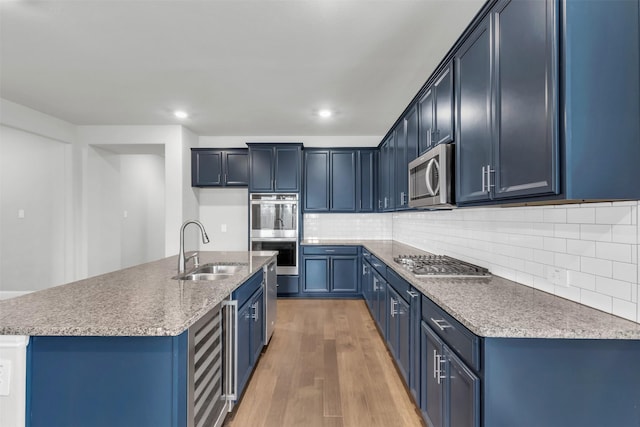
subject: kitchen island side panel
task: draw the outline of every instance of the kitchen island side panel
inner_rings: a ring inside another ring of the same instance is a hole
[[[32,337],[28,349],[27,386],[27,427],[88,426],[97,427],[126,426],[186,427],[187,357],[187,331],[176,337],[82,337],[38,336]]]
[[[482,425],[494,427],[540,427],[560,427],[573,426],[590,427],[613,426],[640,426],[640,370],[637,365],[640,358],[640,340],[529,339],[485,338],[483,354],[483,375],[482,382],[483,396]]]

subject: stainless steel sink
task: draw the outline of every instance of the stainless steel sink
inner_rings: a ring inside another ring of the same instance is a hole
[[[212,281],[225,279],[239,271],[244,265],[214,264],[206,264],[198,267],[186,274],[173,277],[173,279],[180,280],[195,280]]]

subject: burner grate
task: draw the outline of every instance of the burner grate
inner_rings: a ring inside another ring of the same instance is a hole
[[[447,256],[441,255],[401,255],[394,258],[395,262],[403,265],[416,276],[421,277],[443,277],[447,276],[456,277],[468,277],[489,276],[488,269]]]

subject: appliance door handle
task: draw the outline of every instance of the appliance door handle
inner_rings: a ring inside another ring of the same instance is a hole
[[[482,173],[481,171],[482,177],[482,182],[481,193],[483,193],[485,192],[486,180],[486,175],[485,171],[486,167],[484,166],[482,166]]]
[[[439,191],[440,183],[438,182],[436,187],[434,188],[431,181],[431,173],[434,167],[436,168],[436,171],[439,175],[439,167],[438,163],[434,157],[428,162],[425,174],[425,183],[430,196],[436,196]]]
[[[225,389],[226,392],[223,398],[228,401],[237,401],[237,383],[238,373],[236,357],[238,353],[238,304],[237,300],[225,300],[222,307],[226,309],[226,316],[227,328],[233,331],[227,330],[226,339],[226,345],[225,360],[226,364],[225,381],[226,382]]]

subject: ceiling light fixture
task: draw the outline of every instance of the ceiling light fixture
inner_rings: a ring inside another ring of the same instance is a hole
[[[323,109],[318,112],[318,115],[323,118],[328,118],[332,116],[333,115],[332,111],[327,109]]]
[[[186,112],[177,110],[179,111],[177,111],[174,112],[175,117],[179,118],[180,119],[184,119],[188,118],[188,114]]]

